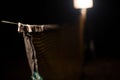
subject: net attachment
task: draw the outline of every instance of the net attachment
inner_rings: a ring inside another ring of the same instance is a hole
[[[20,22],[17,23],[9,21],[2,20],[1,22],[4,23],[13,24],[18,25],[18,32],[24,32],[26,30],[28,32],[42,32],[46,30],[52,29],[56,29],[59,28],[57,24],[53,24],[41,25],[36,25],[24,24]]]
[[[25,24],[18,22],[18,23],[7,21],[0,21],[4,23],[19,25],[18,26],[18,32],[23,34],[24,42],[25,46],[26,54],[30,68],[32,74],[31,79],[34,80],[43,80],[42,76],[39,74],[37,60],[36,53],[33,43],[32,35],[29,33],[34,32],[42,32],[49,29],[54,29],[58,28],[58,25],[50,25],[52,24],[48,25],[33,25]]]

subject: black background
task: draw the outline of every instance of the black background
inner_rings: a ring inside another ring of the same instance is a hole
[[[26,23],[31,24],[46,24],[50,23],[55,24],[53,23],[62,24],[66,23],[68,24],[72,22],[74,23],[74,22],[78,20],[79,14],[80,11],[74,9],[72,0],[41,0],[39,1],[2,1],[0,4],[1,4],[0,11],[0,20],[5,20],[9,21]],[[93,23],[92,26],[96,48],[97,56],[100,57],[104,57],[119,58],[119,32],[119,17],[120,19],[118,3],[114,0],[94,0],[94,6],[92,9],[88,9],[87,17],[88,17],[86,24],[88,27],[91,22]],[[26,77],[26,79],[29,72],[29,68],[26,57],[25,53],[23,40],[22,35],[17,32],[17,27],[16,25],[6,24],[1,23],[0,26],[0,50],[1,50],[0,54],[1,70],[2,70],[1,74],[3,74],[3,79],[1,80],[6,80],[10,79],[17,80],[14,75],[19,75],[19,78],[18,76],[16,77],[20,79],[18,80],[24,80],[23,76],[24,77]],[[23,75],[22,76],[22,71],[25,74]]]

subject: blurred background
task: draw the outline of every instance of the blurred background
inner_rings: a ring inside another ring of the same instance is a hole
[[[19,22],[27,24],[58,24],[60,28],[56,30],[48,31],[47,31],[43,33],[39,33],[34,35],[34,43],[37,53],[40,74],[43,76],[44,80],[100,80],[120,80],[119,75],[120,77],[119,71],[120,73],[120,57],[119,52],[120,54],[119,47],[120,43],[119,42],[119,20],[120,16],[119,13],[119,9],[117,1],[107,0],[94,0],[94,7],[90,9],[88,9],[86,22],[85,25],[85,35],[86,50],[83,56],[78,56],[80,55],[79,50],[79,26],[80,10],[78,10],[74,9],[73,4],[73,0],[41,0],[39,1],[4,1],[0,2],[0,20],[5,20],[15,22]],[[18,33],[17,30],[17,25],[8,24],[0,23],[0,44],[1,56],[0,54],[2,77],[1,75],[2,80],[30,80],[31,73],[29,67],[27,59],[25,50],[23,37],[22,34]],[[90,40],[93,40],[94,44],[94,50],[92,53],[89,46]],[[42,42],[45,45],[41,45]],[[44,50],[40,49],[44,47]],[[83,58],[82,62],[81,58]],[[82,64],[82,69],[81,67]]]

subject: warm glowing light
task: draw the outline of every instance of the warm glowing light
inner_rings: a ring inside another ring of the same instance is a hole
[[[92,8],[93,6],[93,0],[74,0],[74,6],[76,9],[85,8]]]

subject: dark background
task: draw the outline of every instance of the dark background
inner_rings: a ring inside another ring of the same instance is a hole
[[[26,23],[31,24],[66,24],[77,23],[79,19],[79,12],[81,11],[73,9],[73,4],[72,0],[43,0],[39,1],[4,1],[0,3],[1,4],[0,11],[0,20],[5,20],[9,21]],[[119,17],[120,19],[118,3],[116,1],[108,0],[94,0],[94,6],[92,9],[88,9],[86,25],[86,39],[88,39],[93,38],[95,43],[96,53],[95,57],[100,58],[106,58],[115,59],[119,60],[119,52],[120,54],[119,47]],[[6,80],[10,79],[15,80],[23,80],[29,77],[28,75],[30,74],[29,67],[27,61],[27,59],[25,53],[23,40],[22,35],[17,32],[17,27],[16,25],[6,24],[1,23],[0,26],[0,37],[1,35],[0,42],[0,46],[1,54],[0,58],[1,62],[2,80]],[[88,35],[90,31],[94,35],[90,36]],[[16,77],[17,74],[17,79]]]

